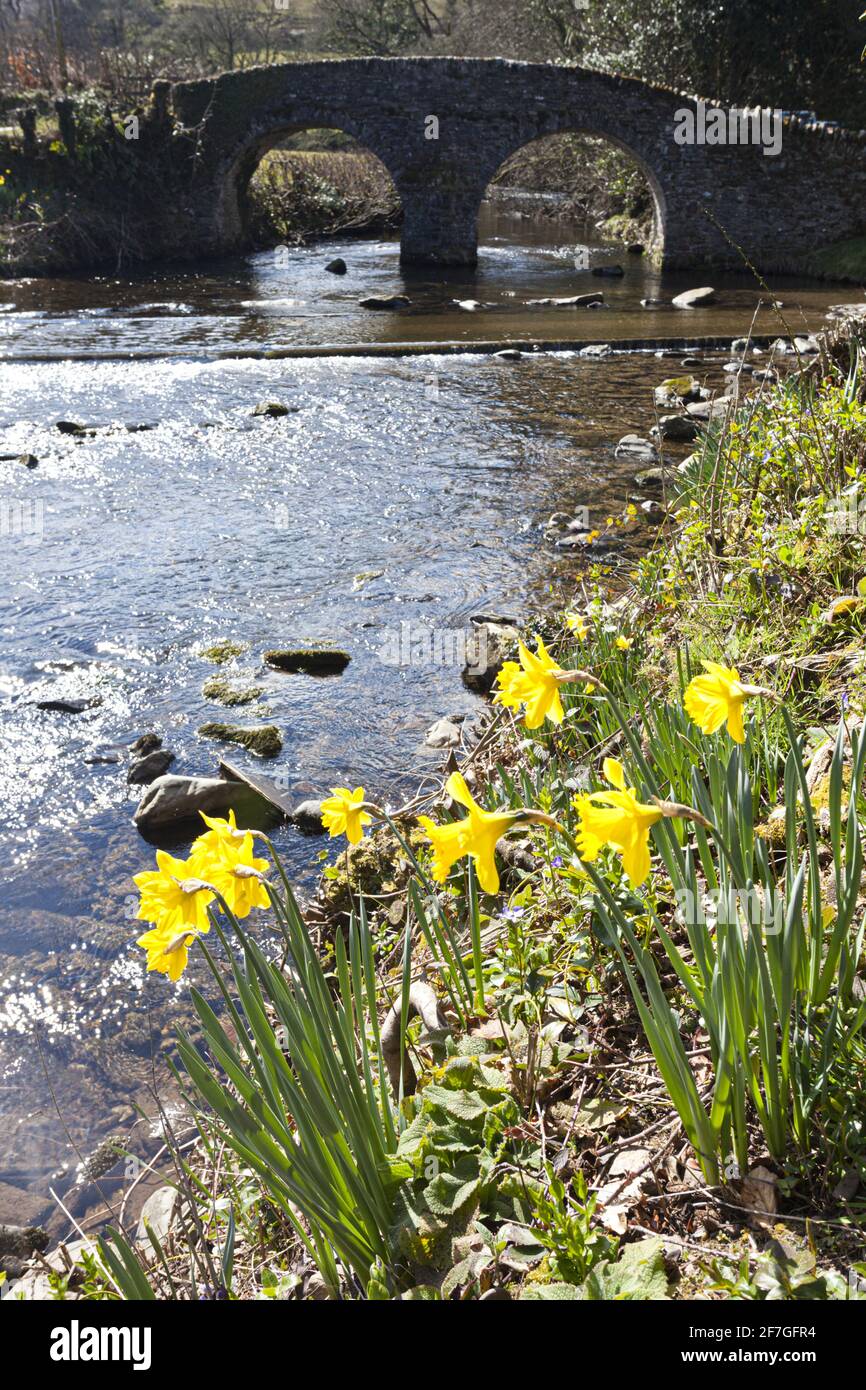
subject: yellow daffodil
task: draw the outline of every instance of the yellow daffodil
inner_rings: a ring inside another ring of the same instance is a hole
[[[419,821],[432,845],[434,852],[433,879],[444,884],[454,864],[466,855],[470,855],[475,861],[479,885],[484,892],[495,893],[499,888],[499,877],[495,862],[494,850],[496,843],[521,816],[520,811],[487,812],[476,804],[462,775],[456,772],[448,778],[446,789],[452,798],[468,810],[468,816],[462,820],[438,827],[429,817],[421,816]]]
[[[568,674],[562,670],[548,653],[542,640],[536,636],[537,653],[533,655],[521,640],[519,647],[520,662],[505,662],[497,678],[499,688],[493,701],[509,708],[525,707],[525,727],[531,730],[540,727],[546,718],[558,726],[565,717],[559,691],[560,681]]]
[[[267,860],[254,857],[252,836],[248,834],[239,842],[224,841],[218,854],[213,856],[201,866],[202,873],[221,895],[236,918],[240,919],[247,916],[253,908],[266,908],[270,906],[270,896],[262,878],[270,866]]]
[[[643,883],[650,871],[649,830],[665,813],[661,808],[638,802],[635,788],[626,788],[624,770],[616,759],[606,759],[603,766],[604,775],[616,790],[609,792],[595,792],[575,797],[575,806],[580,819],[577,841],[580,857],[587,862],[594,860],[604,845],[609,845],[621,854],[624,869],[634,888]]]
[[[583,615],[575,613],[566,613],[565,618],[566,625],[573,634],[577,636],[580,641],[585,641],[590,631],[588,623]]]
[[[154,923],[161,930],[176,934],[187,928],[201,933],[209,930],[207,907],[214,897],[213,893],[201,878],[200,867],[194,858],[186,862],[175,858],[160,849],[156,854],[157,870],[144,872],[135,876],[133,880],[140,893],[138,919]]]
[[[742,710],[745,699],[752,695],[771,694],[756,687],[743,684],[736,669],[728,668],[714,662],[703,662],[707,675],[696,676],[685,689],[684,704],[687,713],[706,735],[714,733],[726,722],[729,734],[734,741],[741,744],[745,741]]]
[[[332,838],[345,834],[350,844],[357,845],[363,837],[363,827],[371,822],[371,816],[361,809],[365,796],[363,787],[358,787],[353,791],[343,787],[331,788],[331,796],[322,802],[322,822]]]
[[[615,646],[620,650],[625,651],[629,650],[633,643],[633,639],[620,634],[615,640]]]
[[[234,810],[229,808],[228,819],[210,817],[200,812],[201,817],[208,829],[194,843],[191,858],[197,862],[219,854],[223,846],[239,845],[250,835],[249,831],[238,829]]]
[[[174,983],[178,980],[188,964],[189,946],[200,933],[192,929],[184,930],[178,933],[161,927],[155,927],[138,938],[137,944],[147,952],[147,970],[166,974]]]

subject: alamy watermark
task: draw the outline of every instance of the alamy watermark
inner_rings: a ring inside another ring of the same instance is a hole
[[[836,534],[859,535],[866,535],[866,495],[858,491],[839,496],[828,500],[824,515],[828,528]]]
[[[786,916],[785,901],[781,894],[755,887],[751,889],[719,888],[696,893],[689,889],[678,889],[675,894],[679,918],[687,925],[743,926],[761,929],[764,935],[779,935],[783,930]]]
[[[22,538],[37,542],[42,540],[44,535],[44,504],[41,499],[33,500],[27,499],[23,500],[0,497],[0,538]]]
[[[385,629],[378,651],[380,661],[385,665],[401,668],[429,666],[444,667],[461,666],[480,673],[487,671],[488,661],[487,629],[445,628],[414,624],[405,620],[396,628]]]
[[[781,153],[783,134],[783,119],[781,111],[762,108],[751,109],[734,107],[727,109],[707,105],[706,101],[698,100],[695,107],[681,108],[675,112],[674,140],[678,145],[737,146],[753,145],[762,147],[764,156],[775,157]]]

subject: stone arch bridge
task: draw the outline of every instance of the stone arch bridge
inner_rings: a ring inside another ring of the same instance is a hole
[[[170,106],[177,132],[190,152],[182,208],[166,206],[165,215],[197,243],[197,252],[226,253],[245,244],[245,189],[263,153],[287,135],[311,128],[338,128],[356,138],[382,161],[394,180],[403,205],[402,258],[406,263],[473,265],[477,254],[477,214],[488,183],[505,159],[532,140],[564,131],[599,136],[628,152],[647,176],[656,206],[651,250],[666,267],[743,264],[732,243],[741,247],[762,271],[791,269],[817,247],[866,233],[866,134],[787,116],[781,126],[781,150],[770,156],[758,144],[677,143],[683,109],[695,113],[697,134],[711,104],[635,80],[575,68],[488,59],[368,59],[285,64],[225,74],[211,80],[162,87],[159,104]]]

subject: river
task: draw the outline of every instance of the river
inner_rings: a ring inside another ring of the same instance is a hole
[[[151,1095],[174,1025],[187,1016],[187,988],[142,971],[131,875],[151,865],[152,850],[131,824],[138,793],[126,785],[126,748],[153,729],[177,755],[172,772],[212,774],[221,753],[275,777],[299,800],[346,782],[392,801],[441,766],[442,755],[424,746],[425,729],[443,713],[476,713],[481,703],[461,683],[459,663],[398,666],[384,658],[401,632],[461,631],[479,611],[526,615],[552,585],[565,591],[581,564],[543,539],[550,513],[588,507],[592,520],[623,509],[636,465],[613,455],[619,437],[654,423],[651,387],[675,369],[643,352],[595,360],[539,350],[513,362],[471,350],[474,343],[584,339],[620,345],[646,338],[736,337],[748,331],[761,291],[747,275],[661,275],[639,259],[594,246],[594,262],[623,261],[622,279],[597,279],[575,267],[582,245],[572,228],[488,211],[478,273],[400,272],[396,241],[351,241],[264,253],[192,270],[0,283],[0,454],[33,454],[38,468],[2,461],[3,542],[0,553],[0,840],[3,885],[0,912],[0,1221],[38,1220],[64,1231],[47,1190],[68,1191],[80,1157],[112,1134],[152,1152]],[[200,651],[223,637],[249,646],[227,674],[265,687],[258,705],[228,712],[202,697],[202,683],[217,670]],[[265,671],[262,651],[321,639],[352,653],[346,673],[328,681]],[[199,724],[219,718],[280,726],[284,752],[267,763],[197,736]],[[846,289],[786,280],[774,285],[794,329],[814,328]],[[277,837],[297,882],[312,885],[324,843],[283,827]],[[704,283],[716,285],[719,302],[700,312],[641,307],[641,301]],[[457,355],[352,356],[359,346],[442,343],[464,345]],[[601,290],[608,307],[594,312],[526,302]],[[410,308],[385,314],[359,308],[360,297],[408,294]],[[36,709],[47,699],[93,701],[78,715]],[[726,352],[714,352],[700,375],[720,388]],[[288,405],[281,419],[252,417],[257,402]],[[60,419],[93,427],[83,439],[57,431]],[[755,331],[780,332],[774,313],[762,309]],[[97,1219],[93,1193],[76,1210],[81,1220]],[[323,269],[338,254],[349,264],[342,278]]]

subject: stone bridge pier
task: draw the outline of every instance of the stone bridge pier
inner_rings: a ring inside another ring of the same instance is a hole
[[[281,65],[222,75],[214,80],[174,85],[170,96],[178,139],[191,151],[182,207],[166,208],[167,238],[194,240],[188,254],[223,253],[245,246],[246,187],[264,152],[288,135],[312,128],[336,128],[351,134],[381,160],[394,180],[404,210],[401,256],[405,263],[473,265],[477,257],[477,215],[489,181],[510,154],[542,136],[571,131],[600,137],[628,153],[646,175],[655,205],[650,250],[666,267],[741,266],[739,245],[762,271],[791,269],[816,246],[866,234],[866,132],[851,132],[786,117],[775,155],[758,144],[679,142],[683,111],[691,111],[701,132],[698,100],[635,80],[579,69],[487,59],[442,59],[355,59]]]

